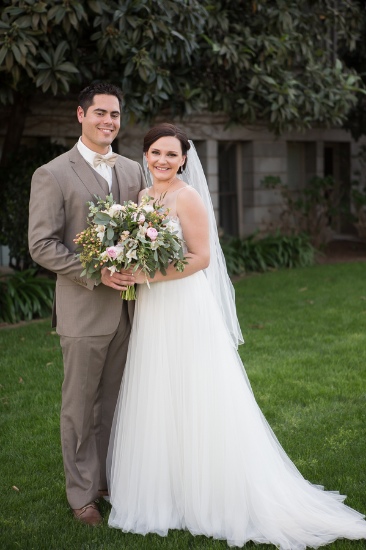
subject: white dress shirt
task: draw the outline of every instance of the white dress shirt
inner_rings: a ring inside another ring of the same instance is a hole
[[[96,153],[84,145],[80,137],[77,144],[77,147],[80,153],[89,165],[90,164],[93,169],[107,181],[110,192],[112,185],[112,168],[103,162],[96,167],[95,168],[93,164]],[[112,152],[111,145],[107,154],[101,156],[108,157]]]

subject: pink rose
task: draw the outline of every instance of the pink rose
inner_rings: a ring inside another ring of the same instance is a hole
[[[153,227],[149,227],[146,232],[146,235],[153,241],[155,241],[158,235],[158,231],[154,228]]]
[[[107,254],[110,259],[114,259],[117,258],[117,247],[113,246],[106,248],[106,250]]]

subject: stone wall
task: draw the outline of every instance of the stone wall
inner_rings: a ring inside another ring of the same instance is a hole
[[[355,170],[363,170],[357,157],[361,145],[366,143],[365,138],[355,143],[347,131],[340,129],[313,129],[303,133],[293,132],[276,137],[263,127],[227,127],[226,117],[219,115],[200,114],[187,117],[183,120],[175,122],[186,130],[190,138],[197,142],[197,148],[204,167],[218,220],[220,207],[220,191],[218,153],[219,144],[225,142],[236,143],[236,182],[238,213],[238,233],[243,236],[258,230],[265,231],[269,224],[275,224],[281,209],[281,198],[278,192],[263,188],[262,181],[266,176],[279,176],[284,183],[288,183],[289,169],[296,173],[296,165],[289,167],[289,143],[304,144],[304,163],[298,167],[298,187],[304,186],[305,177],[316,174],[322,176],[324,172],[324,145],[340,143],[350,145],[350,179],[354,179]],[[80,128],[76,118],[77,98],[56,99],[39,96],[30,105],[24,133],[24,143],[33,144],[41,137],[48,137],[55,141],[71,147],[78,140]],[[136,125],[124,128],[120,131],[117,148],[119,153],[141,162],[142,140],[147,128]],[[0,143],[3,138],[4,124],[0,128]],[[310,144],[310,148],[305,145]]]

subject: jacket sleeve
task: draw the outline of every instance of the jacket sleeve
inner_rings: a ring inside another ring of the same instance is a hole
[[[64,197],[60,186],[55,175],[45,165],[36,170],[32,178],[29,208],[29,220],[28,237],[30,254],[34,261],[45,268],[57,274],[66,276],[74,282],[92,290],[94,286],[94,280],[79,277],[83,269],[80,262],[76,257],[74,252],[69,250],[64,243],[64,238],[66,219]]]

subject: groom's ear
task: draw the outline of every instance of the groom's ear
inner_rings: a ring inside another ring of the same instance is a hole
[[[77,109],[77,118],[79,123],[82,123],[84,116],[84,111],[82,107],[80,106],[78,106]]]

